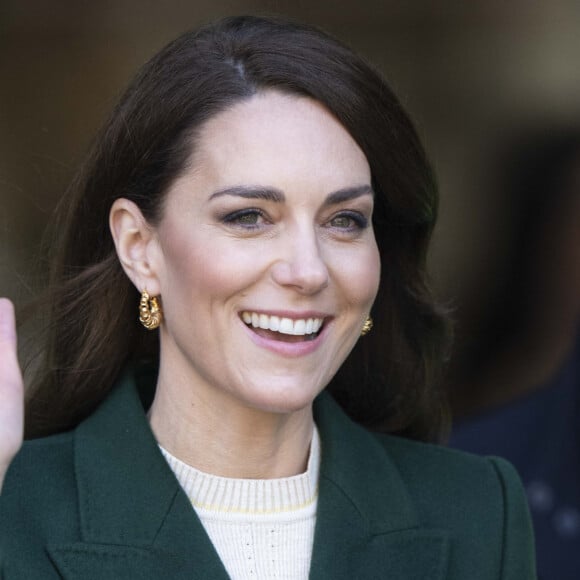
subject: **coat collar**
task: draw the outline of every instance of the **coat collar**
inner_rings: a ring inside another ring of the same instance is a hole
[[[133,376],[127,373],[119,385],[94,413],[77,428],[75,434],[75,461],[81,541],[72,545],[49,546],[50,557],[66,580],[91,580],[103,577],[156,579],[164,576],[178,580],[199,578],[228,579],[227,574],[202,525],[161,454],[146,419]],[[317,517],[310,578],[375,578],[384,570],[392,580],[414,579],[439,580],[445,577],[447,538],[441,533],[421,528],[411,500],[396,468],[382,445],[370,434],[346,417],[329,395],[324,394],[315,402],[315,417],[321,438],[322,456]]]
[[[320,396],[315,407],[315,420],[321,434],[321,450],[322,458],[316,527],[310,576],[314,578],[348,578],[367,579],[385,577],[394,580],[440,580],[446,577],[449,538],[445,532],[422,528],[413,504],[396,466],[390,458],[385,448],[376,437],[349,419],[327,393]]]

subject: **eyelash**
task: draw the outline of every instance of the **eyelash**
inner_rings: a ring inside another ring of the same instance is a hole
[[[239,227],[248,230],[252,230],[260,228],[260,224],[246,224],[242,222],[242,218],[252,216],[257,216],[258,219],[261,218],[265,219],[264,213],[260,209],[254,208],[248,208],[239,210],[226,215],[222,219],[223,223]]]
[[[354,211],[343,211],[329,218],[327,227],[348,233],[366,229],[368,226],[368,219],[361,213]],[[249,231],[259,229],[264,224],[256,223],[243,223],[243,218],[255,216],[257,220],[261,219],[266,220],[264,212],[257,208],[246,208],[227,214],[222,219],[223,223]],[[354,223],[347,227],[333,226],[332,222],[340,218],[346,218]]]
[[[368,227],[368,219],[362,214],[358,212],[352,211],[344,211],[335,215],[330,219],[328,223],[331,224],[335,220],[339,218],[347,218],[355,224],[345,228],[330,225],[330,227],[337,227],[337,229],[345,231],[350,232],[357,230],[362,230]]]

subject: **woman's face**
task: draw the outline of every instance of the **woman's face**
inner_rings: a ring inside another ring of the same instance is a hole
[[[370,171],[366,158],[351,136],[324,107],[314,100],[267,91],[239,103],[209,120],[202,128],[189,167],[170,189],[165,200],[162,218],[156,232],[154,260],[165,318],[161,330],[161,365],[204,396],[270,412],[289,412],[307,407],[332,378],[356,342],[376,294],[380,275],[379,255],[372,227],[373,196]]]

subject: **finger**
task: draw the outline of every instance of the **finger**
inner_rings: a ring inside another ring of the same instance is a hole
[[[23,430],[24,392],[22,377],[17,358],[17,346],[14,310],[12,303],[5,299],[0,299],[0,484],[10,462],[20,447],[22,442]]]
[[[21,387],[22,380],[17,358],[17,342],[14,309],[12,303],[8,300],[4,298],[0,298],[0,386],[5,384],[15,389]]]
[[[15,322],[14,309],[11,301],[5,298],[0,298],[0,341],[6,341],[15,342],[16,340]]]

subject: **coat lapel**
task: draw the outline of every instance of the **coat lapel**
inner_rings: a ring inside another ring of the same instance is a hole
[[[146,419],[132,376],[127,376],[93,415],[78,427],[75,433],[75,463],[78,493],[80,541],[73,544],[49,545],[47,549],[56,568],[65,580],[100,580],[113,578],[194,580],[198,579],[227,580],[228,576],[199,519],[159,451]],[[384,577],[390,580],[443,580],[447,565],[448,539],[443,532],[422,528],[395,465],[376,438],[349,420],[329,395],[322,395],[315,405],[315,418],[321,435],[322,453],[318,509],[310,577],[314,579],[375,579]]]
[[[410,497],[395,465],[384,448],[375,437],[348,419],[329,395],[323,394],[315,406],[315,419],[321,435],[322,457],[317,518],[310,578],[354,579],[376,579],[385,577],[391,580],[440,580],[446,577],[449,540],[445,532],[422,528],[419,522]]]
[[[101,580],[106,578],[157,579],[165,577],[177,580],[211,578],[227,580],[228,576],[200,521],[158,449],[157,444],[149,428],[132,376],[125,376],[121,384],[92,415],[77,428],[75,434],[75,457],[81,541],[74,544],[48,546],[48,550],[53,563],[66,580]]]

